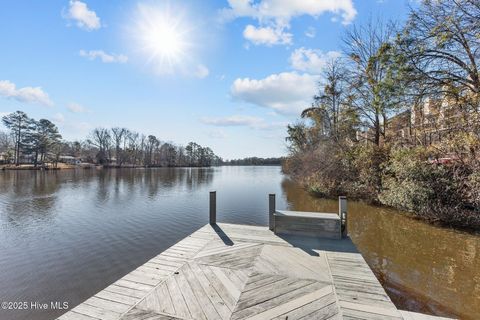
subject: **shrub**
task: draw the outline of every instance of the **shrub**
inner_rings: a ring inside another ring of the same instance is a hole
[[[426,147],[403,147],[391,148],[387,146],[376,146],[372,144],[342,143],[326,140],[300,153],[294,154],[285,161],[283,169],[286,173],[305,186],[307,190],[320,197],[334,197],[342,195],[385,205],[410,212],[421,218],[454,226],[480,229],[480,166],[476,157],[464,158],[456,157],[452,163],[440,164],[430,159],[445,155],[441,145]],[[451,144],[451,140],[446,140],[442,143]],[[456,151],[457,155],[465,154],[464,152]],[[450,150],[454,149],[447,145]]]
[[[472,174],[470,183],[465,174],[468,170],[463,166],[458,164],[446,165],[433,164],[427,161],[428,155],[425,149],[416,148],[412,149],[400,149],[392,151],[390,159],[386,164],[382,180],[382,190],[378,196],[380,203],[411,212],[418,216],[428,220],[433,220],[441,223],[463,227],[480,227],[480,216],[465,207],[466,202],[465,195],[466,190],[472,190],[465,184],[472,183],[471,187],[478,189],[477,173]]]
[[[377,196],[382,187],[381,182],[383,167],[389,156],[389,150],[385,147],[381,147],[370,144],[360,144],[352,147],[350,154],[346,155],[351,168],[349,171],[353,174],[348,181],[349,187],[344,189],[348,190],[348,195],[358,198],[361,198],[370,202],[377,202]]]

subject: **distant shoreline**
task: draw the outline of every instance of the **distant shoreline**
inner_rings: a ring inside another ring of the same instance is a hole
[[[43,171],[74,170],[109,169],[145,169],[168,168],[207,168],[218,167],[251,166],[282,166],[279,164],[234,164],[236,165],[228,164],[224,164],[213,166],[206,167],[198,166],[136,166],[124,165],[126,166],[110,165],[87,164],[81,165],[72,165],[60,163],[56,167],[52,166],[42,167],[44,166],[25,165],[25,164],[17,166],[13,165],[1,165],[0,168],[1,171]]]

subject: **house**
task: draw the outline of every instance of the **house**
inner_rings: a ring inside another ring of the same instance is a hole
[[[10,163],[11,159],[11,156],[6,152],[0,152],[0,164],[5,164]]]
[[[60,162],[72,165],[80,165],[81,163],[81,159],[76,157],[66,155],[62,155],[58,157],[59,161]]]
[[[441,99],[437,98],[427,98],[422,104],[414,105],[408,110],[402,112],[388,119],[385,140],[402,145],[430,145],[434,143],[439,142],[451,132],[457,130],[461,124],[461,114],[455,108],[456,103],[446,98]],[[372,129],[368,129],[361,131],[357,131],[357,141],[367,143],[374,140],[374,133]]]

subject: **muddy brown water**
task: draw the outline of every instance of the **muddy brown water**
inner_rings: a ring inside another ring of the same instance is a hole
[[[337,210],[337,201],[313,198],[281,173],[280,167],[241,167],[98,170],[68,170],[53,172],[27,171],[0,171],[0,302],[26,302],[29,306],[23,310],[0,310],[0,319],[52,319],[66,311],[49,309],[43,310],[35,309],[35,305],[54,302],[66,303],[71,308],[129,272],[208,222],[208,191],[217,190],[218,221],[244,224],[267,225],[268,193],[277,193],[277,207],[294,210],[333,212]],[[395,210],[370,206],[359,202],[349,201],[349,231],[354,242],[386,289],[388,294],[399,308],[439,315],[459,317],[463,319],[480,319],[480,236],[433,226],[407,217]]]

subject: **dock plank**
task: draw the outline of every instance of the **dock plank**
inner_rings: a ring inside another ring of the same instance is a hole
[[[205,320],[316,319],[374,319],[422,320],[447,319],[397,310],[392,302],[361,255],[348,239],[332,240],[275,234],[266,227],[228,224],[206,225],[159,254],[59,318],[61,320],[190,320],[194,319]],[[320,226],[328,226],[322,222],[315,222]],[[332,223],[337,223],[338,219],[333,216]]]

